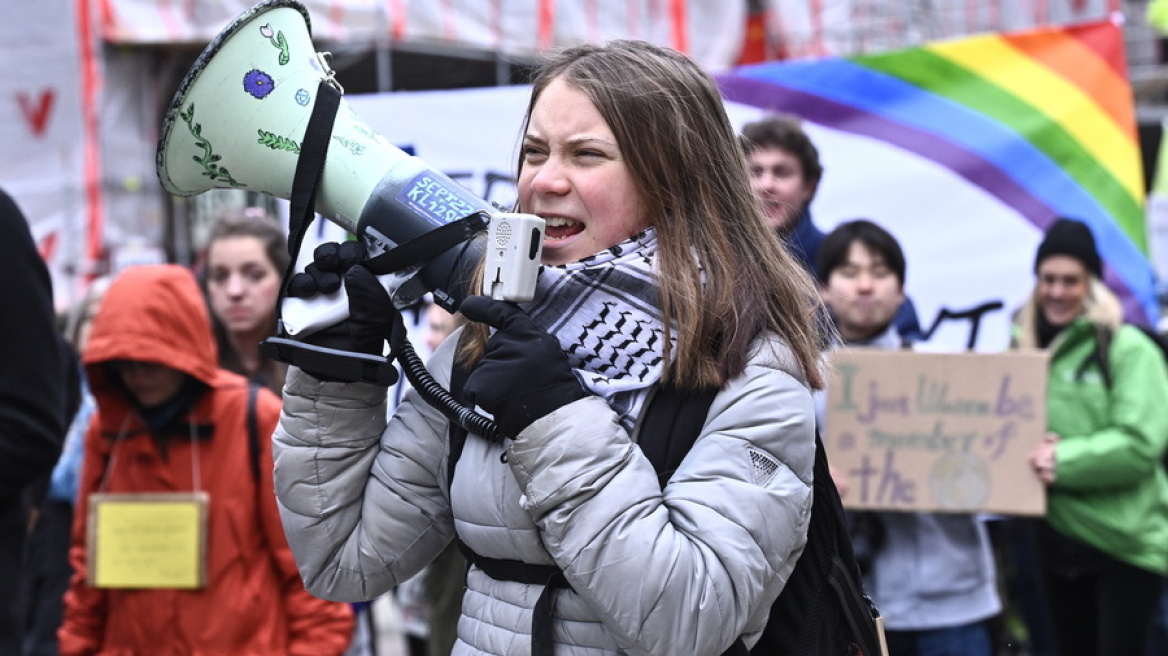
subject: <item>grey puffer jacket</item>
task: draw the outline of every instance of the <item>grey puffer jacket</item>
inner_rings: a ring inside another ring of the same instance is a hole
[[[698,441],[662,491],[654,470],[601,397],[586,397],[537,420],[514,440],[498,446],[471,435],[458,462],[452,490],[447,490],[448,421],[411,391],[386,425],[386,389],[370,385],[322,382],[294,368],[287,379],[281,424],[275,434],[276,486],[286,533],[308,590],[324,599],[353,601],[373,599],[420,570],[457,534],[479,555],[560,567],[572,589],[556,591],[554,635],[557,655],[650,654],[719,655],[741,634],[752,645],[804,547],[810,512],[815,419],[812,397],[786,347],[776,339],[756,344],[746,371],[716,396]],[[495,580],[473,567],[469,574],[454,654],[530,654],[532,610],[543,586]],[[450,338],[432,357],[429,368],[439,383],[448,386],[455,338]]]

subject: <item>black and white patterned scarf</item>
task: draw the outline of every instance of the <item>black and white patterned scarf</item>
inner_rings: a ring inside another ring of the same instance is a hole
[[[589,391],[606,399],[627,431],[632,430],[650,389],[661,377],[664,361],[664,330],[659,306],[656,262],[657,242],[654,230],[650,228],[621,244],[577,262],[561,266],[544,266],[540,272],[533,300],[522,305],[536,324],[558,339],[583,386]]]

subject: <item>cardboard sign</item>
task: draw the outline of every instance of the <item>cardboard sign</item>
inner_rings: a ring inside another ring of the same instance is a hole
[[[1038,352],[995,354],[946,354],[866,349],[839,349],[831,354],[832,367],[825,416],[824,444],[833,469],[849,483],[844,506],[855,509],[954,512],[988,512],[1012,515],[1040,515],[1045,513],[1045,489],[1028,465],[1029,452],[1043,440],[1046,424],[1047,354]]]
[[[88,578],[90,586],[102,588],[156,588],[197,589],[205,585],[206,570],[207,492],[169,494],[114,494],[96,493],[89,496],[88,534]]]

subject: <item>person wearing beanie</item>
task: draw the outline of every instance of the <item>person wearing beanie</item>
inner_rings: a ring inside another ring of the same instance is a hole
[[[1065,218],[1059,218],[1049,228],[1036,253],[1035,266],[1036,274],[1041,263],[1049,257],[1056,255],[1064,255],[1078,260],[1086,267],[1087,271],[1102,280],[1102,264],[1093,234],[1085,224],[1076,220]]]
[[[1168,571],[1168,478],[1161,463],[1168,440],[1168,414],[1161,409],[1168,396],[1168,370],[1157,346],[1136,327],[1124,324],[1120,301],[1102,282],[1102,261],[1089,226],[1072,218],[1054,220],[1037,250],[1034,267],[1037,280],[1032,295],[1014,317],[1012,344],[1017,349],[1042,349],[1050,354],[1047,405],[1047,436],[1029,455],[1029,465],[1048,491],[1046,516],[1025,526],[1025,539],[1036,551],[1040,588],[1057,648],[1061,656],[1120,654],[1143,654],[1157,608],[1162,576]]]

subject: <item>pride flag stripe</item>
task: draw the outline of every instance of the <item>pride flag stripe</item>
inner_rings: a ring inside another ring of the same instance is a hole
[[[1114,73],[1122,79],[1126,79],[1127,64],[1124,52],[1124,43],[1121,30],[1117,24],[1109,21],[1105,22],[1088,23],[1067,27],[1063,31],[1079,40],[1084,46],[1093,51],[1110,66]]]
[[[1032,158],[1033,150],[1016,138],[990,133],[986,127],[977,127],[977,117],[969,116],[958,125],[950,124],[950,134],[918,129],[897,119],[791,85],[778,84],[773,80],[726,74],[718,80],[727,100],[776,112],[797,114],[807,120],[827,127],[874,138],[923,155],[954,172],[1017,211],[1039,229],[1045,230],[1058,214],[1078,216],[1092,225],[1099,240],[1099,246],[1108,258],[1107,280],[1120,294],[1126,310],[1134,316],[1148,316],[1148,309],[1141,305],[1144,288],[1127,282],[1148,280],[1146,259],[1102,210],[1086,216],[1080,211],[1086,203],[1099,207],[1074,184],[1057,185],[1048,176],[1067,177],[1056,168],[1050,169],[1044,160]],[[981,153],[948,137],[964,134],[972,143],[985,139],[1014,146],[1006,151],[1007,166],[997,164]],[[1044,199],[1034,192],[1035,186],[1049,188]],[[837,75],[827,74],[826,78],[848,84]],[[1034,171],[1032,167],[1047,167],[1047,171]],[[886,96],[893,106],[896,98]],[[806,81],[807,75],[795,78]],[[1032,175],[1020,177],[1029,170]]]
[[[911,148],[923,156],[941,161],[937,144],[942,143],[968,151],[979,161],[986,162],[1045,206],[1047,215],[1059,214],[1058,207],[1081,208],[1079,213],[1107,219],[1107,211],[1062,169],[1015,132],[964,105],[893,77],[870,70],[848,60],[823,60],[805,65],[751,69],[741,69],[738,74],[746,76],[760,75],[759,79],[775,85],[817,96],[855,108],[855,116],[878,116],[898,125],[935,136],[927,148]],[[996,196],[999,191],[970,176],[971,169],[953,169]],[[1032,215],[1024,214],[1041,229],[1046,226],[1041,214]],[[842,122],[829,127],[855,132],[848,122]],[[803,115],[797,106],[789,110]],[[900,145],[908,148],[908,142],[901,140]],[[910,51],[905,55],[915,55],[918,51]]]
[[[807,60],[744,67],[718,77],[728,99],[763,108],[794,113],[831,128],[883,140],[937,162],[1009,206],[1041,230],[1057,216],[1077,217],[1091,224],[1107,263],[1106,278],[1121,294],[1132,318],[1157,315],[1150,262],[1147,258],[1141,162],[1136,141],[1130,90],[1125,79],[1121,30],[1112,22],[1101,23],[1007,35],[981,36],[872,56]]]
[[[1038,33],[1001,37],[1022,53],[1076,86],[1099,107],[1134,145],[1136,141],[1135,127],[1135,115],[1132,102],[1132,94],[1124,76],[1116,71],[1113,63],[1094,49],[1088,43],[1069,32],[1043,32]]]
[[[947,59],[1018,99],[1032,111],[1046,116],[1082,146],[1088,156],[1100,162],[1139,161],[1139,153],[1131,131],[1122,129],[1084,89],[999,38],[985,38],[976,43],[943,44],[927,49]],[[1138,198],[1141,186],[1139,171],[1126,167],[1112,172],[1127,192]],[[1043,110],[1043,103],[1050,97],[1064,97],[1065,110],[1054,113]],[[1117,89],[1093,89],[1101,93],[1117,93]]]
[[[930,99],[937,96],[954,101],[952,110],[969,111],[1005,128],[1005,139],[1012,141],[1023,139],[1033,145],[1050,169],[1061,169],[1060,177],[1068,176],[1100,205],[1105,213],[1116,218],[1140,248],[1144,246],[1142,208],[1134,190],[1125,185],[1105,162],[1131,158],[1138,163],[1138,153],[1132,148],[1119,152],[1109,149],[1093,154],[1084,143],[1112,142],[1125,138],[1114,131],[1101,131],[1091,134],[1080,128],[1079,138],[1068,132],[1064,125],[1016,95],[955,63],[925,50],[913,50],[903,54],[903,59],[893,62],[867,59],[858,63],[907,83],[919,98],[912,100],[918,115],[936,113],[939,107]],[[960,134],[953,129],[950,116],[919,117],[919,123],[946,133]],[[1102,114],[1097,112],[1087,116],[1068,116],[1068,123],[1099,125]],[[981,150],[997,149],[1000,142],[982,141],[984,135],[978,137]],[[859,99],[873,110],[878,109],[880,98]],[[1068,94],[1066,86],[1056,89],[1046,88],[1046,94]],[[1000,159],[999,164],[1014,168]]]

